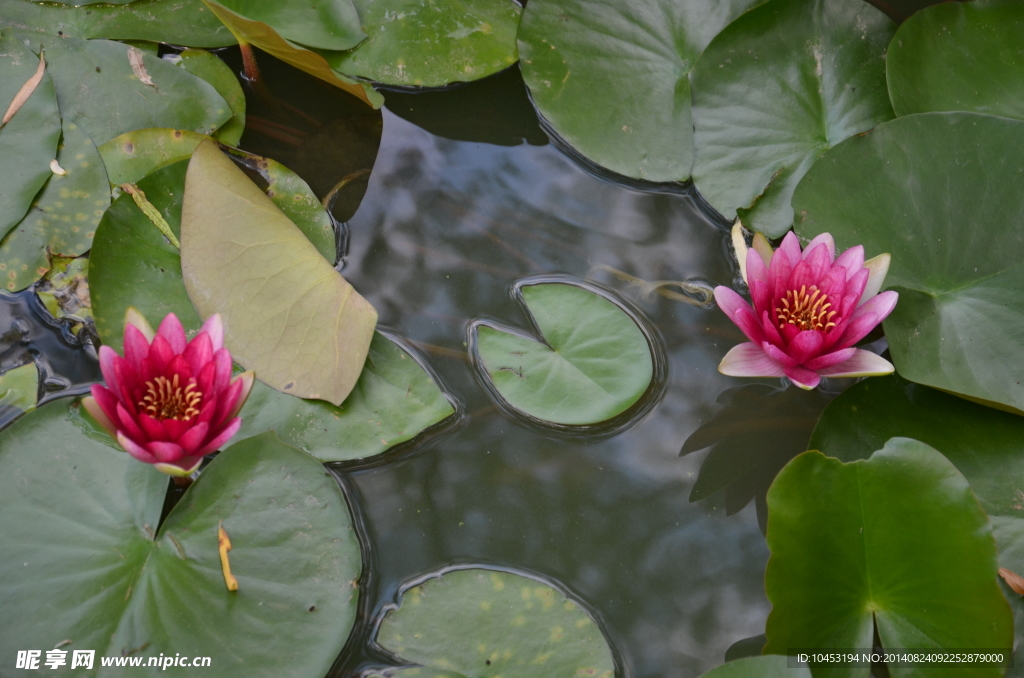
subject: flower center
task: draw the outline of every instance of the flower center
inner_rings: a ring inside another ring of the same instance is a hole
[[[183,388],[179,385],[179,375],[174,375],[172,379],[161,376],[156,377],[151,381],[146,381],[147,393],[139,404],[139,408],[158,420],[172,419],[186,421],[199,414],[198,406],[202,399],[202,393],[198,390],[194,379],[190,379],[188,384]]]
[[[788,323],[797,327],[801,330],[811,330],[826,331],[836,326],[832,319],[838,311],[830,311],[831,304],[828,300],[828,296],[812,285],[809,294],[805,285],[799,291],[789,290],[781,301],[781,305],[775,309],[780,330]]]

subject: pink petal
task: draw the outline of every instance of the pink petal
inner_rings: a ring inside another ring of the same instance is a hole
[[[96,384],[91,387],[91,394],[100,408],[101,412],[106,416],[112,427],[110,430],[112,435],[116,432],[116,426],[113,424],[118,420],[117,409],[119,402],[115,394],[100,385]]]
[[[170,418],[165,419],[160,422],[167,436],[161,439],[181,444],[179,438],[183,436],[187,431],[194,427],[193,422],[186,422],[179,420]]]
[[[795,385],[803,389],[808,390],[815,388],[820,384],[820,377],[818,373],[806,368],[797,366],[786,368],[785,373]]]
[[[138,425],[131,414],[124,408],[122,404],[118,403],[117,408],[118,419],[117,420],[117,425],[119,432],[123,432],[132,439],[141,443],[147,441],[148,437]]]
[[[82,405],[91,417],[112,436],[116,435],[116,428],[110,419],[105,413],[93,396],[88,396],[82,400]],[[92,389],[103,388],[95,384]]]
[[[157,460],[150,452],[129,438],[122,432],[118,432],[117,437],[118,443],[132,456],[140,461],[148,463],[152,463]]]
[[[160,324],[157,334],[166,340],[175,354],[180,354],[184,352],[187,344],[187,339],[182,325],[174,313],[169,313]]]
[[[759,253],[752,249],[747,250],[746,262],[747,280],[749,286],[751,281],[758,280],[767,283],[768,279],[768,269]]]
[[[879,321],[875,314],[870,313],[851,320],[847,326],[841,337],[834,345],[837,348],[844,348],[852,346],[858,342],[869,333],[878,325]]]
[[[784,349],[785,344],[768,311],[764,311],[762,315],[762,328],[768,341],[772,344],[781,349]]]
[[[852,377],[875,376],[890,374],[894,371],[893,365],[883,358],[869,351],[857,348],[855,355],[846,361],[834,366],[820,370],[821,376],[842,377]]]
[[[834,261],[835,265],[842,266],[847,270],[847,274],[846,278],[849,279],[864,267],[864,249],[862,245],[857,245],[846,250]]]
[[[816,276],[811,264],[809,261],[800,260],[794,267],[789,279],[789,283],[785,289],[798,291],[802,288],[809,288],[817,283],[819,276]]]
[[[773,360],[759,347],[755,344],[747,342],[735,346],[728,352],[719,365],[719,372],[728,376],[747,377],[780,377],[784,374],[782,366]]]
[[[892,312],[898,300],[898,293],[890,290],[879,294],[857,307],[852,317],[853,321],[864,314],[873,314],[877,316],[878,322],[882,321]]]
[[[869,272],[867,269],[862,269],[847,282],[847,286],[840,304],[839,309],[840,314],[843,318],[847,318],[851,317],[861,298],[863,298],[863,291],[868,280]]]
[[[108,388],[115,393],[119,393],[120,389],[116,377],[115,366],[115,360],[119,357],[115,351],[107,346],[101,346],[99,350],[99,360],[101,372]]]
[[[154,339],[150,346],[147,359],[152,365],[157,374],[162,374],[166,366],[173,358],[175,354],[169,342],[163,336],[158,334]]]
[[[243,381],[235,380],[223,391],[219,395],[220,400],[216,412],[210,422],[212,427],[219,428],[225,420],[230,419],[232,412],[240,397],[242,389],[244,385]]]
[[[204,394],[202,402],[200,406],[200,415],[192,420],[197,426],[198,423],[207,422],[214,426],[213,418],[218,410],[218,399],[215,395],[207,396]]]
[[[222,320],[220,314],[215,314],[205,321],[200,331],[206,333],[210,338],[213,352],[219,351],[223,346],[223,338],[224,332]]]
[[[162,441],[168,441],[167,433],[161,422],[148,414],[143,413],[138,416],[138,423],[145,432],[147,440]]]
[[[139,311],[133,307],[128,307],[125,314],[124,323],[126,327],[130,325],[139,330],[143,335],[149,344],[152,342],[155,334],[151,326],[144,316]]]
[[[764,339],[761,327],[751,308],[738,294],[728,287],[719,286],[714,289],[715,298],[719,307],[741,330],[751,341],[758,343]]]
[[[205,421],[192,427],[177,439],[176,441],[182,448],[186,454],[191,455],[195,454],[205,439],[209,431],[209,426]]]
[[[171,442],[154,441],[147,444],[146,447],[154,456],[158,462],[175,462],[179,460],[184,456],[184,452],[179,444]]]
[[[823,337],[821,332],[814,330],[806,330],[801,332],[789,342],[787,349],[788,355],[794,360],[796,365],[801,365],[816,357],[823,343]]]
[[[232,369],[232,362],[230,354],[228,350],[222,348],[214,353],[214,361],[216,369],[214,384],[212,391],[218,394],[228,386],[231,377]]]
[[[254,372],[250,370],[243,373],[238,376],[235,381],[240,381],[242,385],[235,404],[231,411],[228,413],[228,417],[235,417],[241,410],[250,394],[255,382]]]
[[[794,265],[802,259],[801,249],[798,238],[793,231],[789,231],[784,238],[777,251],[782,251],[786,253],[791,264]]]
[[[771,309],[771,286],[765,281],[754,280],[749,283],[749,289],[754,308],[754,313],[758,315]]]
[[[864,263],[864,267],[870,272],[860,302],[863,303],[874,297],[881,290],[889,269],[891,258],[889,254],[881,254]]]
[[[784,367],[789,367],[797,365],[796,361],[785,352],[768,342],[762,342],[761,348],[773,361]]]
[[[804,260],[810,267],[812,276],[814,281],[812,284],[817,285],[831,267],[832,262],[826,245],[822,244],[809,251],[807,250],[803,251],[805,255]]]
[[[858,349],[852,348],[845,348],[829,353],[820,356],[806,363],[805,367],[815,371],[819,371],[825,368],[830,367],[845,361],[852,357]]]
[[[171,380],[177,375],[180,387],[184,388],[192,377],[192,373],[188,363],[183,355],[175,355],[164,369],[163,376]]]
[[[832,305],[832,310],[839,311],[839,306],[847,286],[846,279],[846,270],[840,266],[833,266],[824,273],[816,285],[820,291],[829,297],[829,301]]]
[[[835,243],[833,237],[828,233],[822,233],[811,240],[803,249],[802,258],[807,259],[811,253],[820,245],[824,245],[827,251],[829,265],[835,260]]]
[[[142,332],[132,325],[125,326],[124,341],[124,347],[125,359],[136,372],[141,371],[143,364],[143,360],[147,357],[149,349],[149,344]]]
[[[187,346],[183,354],[184,359],[187,361],[192,375],[198,375],[202,368],[212,360],[214,350],[211,338],[205,332],[200,332]]]
[[[215,379],[216,365],[211,361],[202,366],[196,377],[197,388],[203,395],[205,400],[206,396],[213,393],[213,388]]]
[[[214,452],[230,439],[238,431],[241,426],[241,419],[236,417],[228,423],[227,427],[215,438],[200,449],[197,454],[202,456]]]
[[[769,288],[772,298],[776,300],[784,297],[786,292],[789,288],[789,280],[792,272],[793,266],[787,254],[782,249],[776,250],[769,268]]]

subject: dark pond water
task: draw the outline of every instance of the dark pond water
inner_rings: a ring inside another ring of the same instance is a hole
[[[778,468],[804,445],[828,394],[779,391],[780,382],[756,384],[719,375],[715,367],[728,349],[745,339],[721,312],[659,294],[634,281],[696,281],[732,285],[737,276],[725,227],[706,216],[682,187],[670,192],[638,189],[592,175],[546,141],[515,70],[462,89],[430,94],[387,93],[389,109],[374,114],[347,104],[344,95],[267,59],[263,69],[270,89],[288,92],[288,105],[250,100],[253,127],[242,141],[244,149],[273,156],[302,174],[321,196],[347,176],[333,211],[348,222],[349,250],[343,274],[378,308],[381,324],[411,339],[462,407],[463,416],[428,438],[368,465],[336,468],[360,516],[372,566],[363,594],[363,620],[331,675],[351,677],[379,660],[368,647],[374,619],[408,579],[457,563],[482,563],[524,570],[558,581],[590,607],[614,645],[623,677],[680,678],[698,675],[723,661],[731,644],[762,633],[769,606],[762,587],[768,553],[761,530],[764,491]],[[526,328],[528,322],[510,295],[511,284],[523,277],[553,272],[591,278],[616,291],[647,317],[666,349],[667,375],[661,398],[641,420],[614,437],[573,436],[541,428],[502,412],[476,377],[467,352],[467,326],[481,317]],[[29,319],[31,300],[3,295],[0,306],[0,371],[40,353],[50,374],[81,384],[94,376],[95,365],[50,323]],[[679,457],[685,441],[704,425],[689,447],[719,446]],[[700,476],[702,501],[689,501]]]

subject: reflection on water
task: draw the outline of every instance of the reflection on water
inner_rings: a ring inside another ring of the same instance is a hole
[[[717,411],[716,396],[738,382],[718,374],[715,367],[728,348],[744,338],[720,312],[650,294],[607,272],[607,267],[647,281],[700,279],[730,285],[736,274],[728,255],[728,234],[705,219],[685,195],[645,193],[611,184],[587,174],[551,146],[502,146],[437,137],[385,110],[382,143],[363,203],[350,223],[352,247],[345,276],[378,308],[381,322],[408,336],[427,354],[448,389],[467,405],[464,425],[392,464],[353,473],[378,571],[367,592],[375,612],[391,601],[403,581],[452,563],[494,563],[532,570],[561,581],[594,609],[623,657],[627,676],[689,678],[720,663],[732,642],[761,633],[769,607],[762,590],[767,551],[752,507],[727,517],[721,493],[693,505],[688,500],[704,454],[679,458],[681,443]],[[543,272],[585,276],[590,272],[634,302],[653,321],[669,353],[668,385],[664,397],[643,420],[618,436],[599,440],[548,434],[503,414],[473,377],[464,341],[467,323],[480,317],[518,324],[526,322],[508,292],[515,279]],[[353,655],[334,675],[350,675],[361,659]]]

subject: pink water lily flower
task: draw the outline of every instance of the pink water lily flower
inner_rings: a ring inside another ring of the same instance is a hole
[[[865,263],[863,246],[852,247],[836,257],[834,240],[830,234],[820,234],[802,250],[795,233],[789,232],[774,252],[763,236],[757,235],[753,247],[746,252],[743,269],[753,303],[752,307],[730,288],[720,286],[715,289],[715,297],[719,306],[750,340],[731,349],[720,363],[719,371],[726,375],[748,377],[786,377],[805,390],[815,388],[823,376],[852,377],[888,374],[895,370],[890,363],[872,352],[853,347],[894,310],[899,295],[892,291],[879,293],[889,266],[890,257],[885,253]]]
[[[240,429],[241,420],[237,415],[249,394],[254,382],[253,372],[246,372],[232,380],[232,359],[227,349],[223,348],[223,326],[219,315],[212,316],[192,340],[188,342],[181,323],[173,313],[167,315],[155,333],[140,313],[130,308],[125,319],[124,358],[105,345],[99,350],[100,366],[107,386],[92,385],[92,396],[84,399],[83,406],[96,421],[110,432],[127,452],[140,461],[153,464],[161,471],[176,476],[187,476],[199,466],[203,456],[215,451]]]

